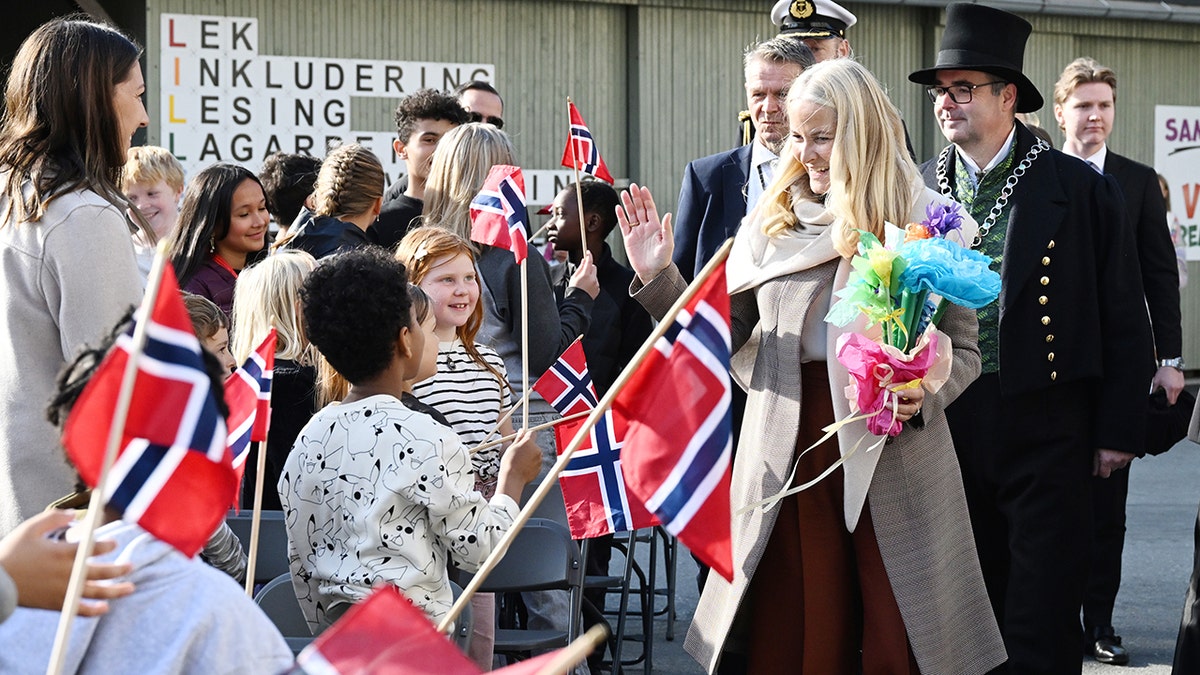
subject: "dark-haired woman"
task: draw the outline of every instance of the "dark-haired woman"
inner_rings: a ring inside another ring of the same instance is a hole
[[[45,420],[44,405],[53,392],[56,374],[82,345],[98,342],[128,307],[139,302],[142,291],[125,211],[137,212],[120,193],[117,180],[134,132],[149,122],[141,99],[145,86],[139,62],[140,47],[112,27],[88,21],[57,19],[38,28],[23,43],[14,59],[5,92],[6,113],[0,125],[0,277],[5,281],[0,287],[0,536],[73,489],[73,476],[61,458],[57,430]],[[154,234],[143,223],[147,238],[153,242]]]
[[[264,190],[257,177],[242,166],[219,162],[199,172],[189,183],[184,194],[178,225],[170,241],[168,254],[182,289],[209,299],[230,317],[232,310],[234,289],[238,273],[245,267],[265,255],[269,218]]]

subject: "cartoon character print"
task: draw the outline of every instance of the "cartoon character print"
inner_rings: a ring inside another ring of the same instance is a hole
[[[431,464],[435,467],[440,466],[440,459],[437,444],[431,440],[418,438],[401,424],[394,424],[394,429],[400,440],[392,445],[392,463],[384,473],[383,486],[394,493],[420,500],[427,500],[429,492],[430,473],[426,468]],[[424,489],[414,495],[413,489],[418,487],[424,482]]]
[[[419,538],[423,539],[428,529],[428,521],[425,509],[418,505],[411,505],[397,513],[398,505],[391,505],[384,514],[379,526],[379,544],[376,550],[385,555],[389,555],[413,545],[414,541]]]
[[[298,458],[300,468],[295,480],[295,495],[302,501],[316,505],[324,504],[330,499],[342,460],[343,446],[334,444],[334,434],[335,424],[330,424],[319,437],[302,436],[300,440],[302,447]]]
[[[346,439],[344,443],[352,459],[374,452],[381,436],[389,425],[390,411],[377,402],[373,406],[363,409],[352,409],[343,414],[338,416],[337,421]],[[371,432],[366,432],[365,427],[371,428]]]
[[[320,577],[339,580],[345,578],[356,561],[351,559],[350,552],[342,528],[336,527],[332,517],[318,528],[315,516],[310,516],[306,526],[310,551],[305,557],[305,567],[315,572]]]
[[[353,532],[360,532],[363,528],[357,525],[356,518],[369,512],[376,499],[376,486],[379,480],[380,468],[380,461],[376,459],[367,475],[361,476],[351,473],[345,473],[338,476],[338,489],[330,503],[340,511],[341,517],[347,529]],[[363,542],[360,534],[359,546]]]

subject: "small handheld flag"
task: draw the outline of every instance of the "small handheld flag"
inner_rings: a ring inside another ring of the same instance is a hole
[[[137,320],[148,321],[146,347],[140,357],[120,451],[109,476],[104,502],[137,524],[190,557],[199,551],[215,530],[233,500],[238,487],[227,444],[225,420],[220,415],[198,342],[180,295],[173,271],[168,267],[162,275],[162,286],[149,317],[139,316]],[[82,478],[89,486],[96,486],[102,467],[106,441],[120,390],[123,371],[130,357],[133,329],[119,337],[82,392],[65,425],[63,443]]]
[[[470,211],[472,222],[471,239],[477,242],[511,250],[519,265],[527,256],[527,215],[523,174],[519,167],[508,165],[495,165],[491,169],[480,192],[471,202]]]
[[[561,166],[580,170],[610,184],[614,184],[614,179],[609,172],[597,148],[591,133],[574,103],[568,103],[570,124],[568,141],[564,150]]]
[[[264,339],[247,358],[244,364],[236,369],[224,383],[225,400],[229,409],[227,441],[240,485],[244,470],[250,442],[261,442],[266,440],[270,421],[270,395],[277,335],[276,329],[272,327]]]
[[[659,520],[647,510],[641,499],[627,489],[622,472],[621,456],[627,432],[627,424],[615,410],[609,409],[590,430],[587,438],[572,456],[559,478],[570,529],[574,539],[583,539],[659,525]],[[570,444],[583,421],[573,423],[564,423],[554,428],[559,455]]]
[[[733,577],[730,504],[731,454],[730,305],[723,262],[692,298],[613,402],[613,408],[630,422],[625,444],[623,468],[628,489],[637,495],[688,548],[729,581]]]
[[[560,483],[573,539],[582,539],[653,526],[659,524],[637,497],[627,493],[621,470],[621,452],[627,424],[611,409],[595,425],[560,475]],[[592,410],[598,404],[581,341],[578,337],[534,385],[534,389],[564,417]],[[559,454],[568,446],[582,425],[583,421],[555,426],[556,442]]]
[[[597,403],[597,397],[587,365],[580,337],[576,339],[538,380],[533,385],[535,391],[556,409],[564,417],[593,409]]]

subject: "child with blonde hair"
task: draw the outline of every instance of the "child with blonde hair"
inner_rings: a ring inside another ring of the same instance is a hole
[[[299,432],[318,409],[316,395],[316,350],[305,337],[299,309],[299,291],[306,277],[316,266],[315,258],[303,251],[288,250],[278,252],[244,271],[238,278],[233,309],[233,330],[232,353],[238,365],[244,362],[273,326],[277,332],[271,399],[271,424],[266,446],[264,485],[271,486],[277,483],[282,467]],[[253,504],[257,466],[256,447],[252,446],[251,453],[247,458],[242,504],[245,509]],[[281,509],[277,491],[267,488],[262,496],[262,508]]]
[[[169,150],[156,146],[137,146],[129,149],[126,162],[121,173],[121,190],[134,208],[127,209],[130,218],[136,222],[139,216],[145,220],[154,234],[155,241],[150,241],[144,232],[140,231],[133,236],[139,271],[144,280],[148,277],[157,241],[169,237],[176,225],[179,214],[179,203],[184,190],[184,168]]]

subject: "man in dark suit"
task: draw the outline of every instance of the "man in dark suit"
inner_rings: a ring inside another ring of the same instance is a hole
[[[1065,134],[1064,153],[1079,158],[1096,171],[1114,176],[1122,191],[1129,220],[1134,229],[1144,291],[1152,325],[1157,369],[1149,389],[1164,389],[1169,403],[1173,406],[1184,386],[1179,278],[1174,250],[1166,222],[1166,209],[1154,169],[1121,156],[1108,149],[1106,143],[1115,119],[1116,73],[1085,56],[1070,63],[1062,73],[1054,91],[1056,121]],[[1125,529],[1125,510],[1130,468],[1115,470],[1109,479],[1094,479],[1092,491],[1094,514],[1091,571],[1083,604],[1085,651],[1102,663],[1124,665],[1130,656],[1112,627],[1112,615],[1120,578]]]
[[[785,106],[786,94],[793,80],[813,62],[811,51],[799,40],[777,37],[751,47],[745,54],[745,89],[756,134],[754,142],[745,146],[692,161],[686,167],[676,212],[674,259],[684,277],[690,281],[727,238],[735,234],[742,220],[751,210],[773,176],[774,166],[788,133]]]
[[[993,258],[1003,281],[999,300],[978,311],[982,375],[947,409],[985,580],[1004,637],[1011,673],[1081,673],[1079,612],[1089,556],[1092,474],[1104,477],[1127,464],[1141,444],[1144,431],[1146,382],[1150,379],[1151,343],[1134,243],[1116,183],[1042,143],[1014,119],[1015,113],[1038,110],[1043,98],[1021,70],[1030,24],[1017,16],[978,4],[951,4],[936,66],[911,73],[910,80],[927,86],[939,126],[952,145],[921,168],[929,186],[961,201],[980,224],[977,248]]]

